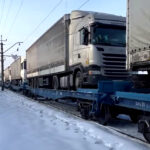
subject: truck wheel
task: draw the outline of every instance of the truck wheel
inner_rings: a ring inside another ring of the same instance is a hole
[[[53,76],[53,78],[52,85],[53,89],[59,89],[59,80],[57,76]]]
[[[111,117],[110,111],[110,107],[107,105],[103,105],[101,111],[99,115],[99,120],[98,118],[99,123],[103,125],[107,125],[107,124]]]
[[[78,71],[75,76],[75,83],[74,81],[75,90],[82,87],[82,75],[81,71]]]

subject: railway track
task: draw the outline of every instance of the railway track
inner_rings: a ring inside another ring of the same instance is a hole
[[[144,139],[143,135],[137,132],[137,124],[132,123],[129,119],[128,119],[114,118],[116,119],[111,119],[111,120],[107,126],[100,125],[97,121],[93,120],[89,120],[93,123],[100,127],[102,127],[109,131],[117,133],[122,135],[123,136],[130,138],[130,139],[135,141],[146,145],[150,147],[149,143]],[[71,101],[72,100],[58,100],[58,101],[43,99],[44,98],[39,98],[35,99],[28,97],[29,99],[33,101],[38,102],[48,107],[52,107],[59,110],[72,115],[81,119],[82,118],[79,111],[77,111],[76,103]],[[25,96],[22,93],[14,92],[20,95]]]
[[[97,125],[102,127],[102,126],[107,129],[110,129],[116,132],[121,133],[121,134],[130,138],[138,141],[139,142],[143,142],[141,143],[147,144],[149,145],[147,141],[144,138],[142,134],[138,133],[137,132],[137,124],[135,124],[128,120],[117,118],[115,119],[111,119],[110,123],[106,126],[100,125],[96,120],[92,120],[90,121],[97,124]],[[48,101],[50,102],[45,101],[41,101],[41,99],[39,102],[45,105],[51,106],[62,111],[73,115],[77,117],[82,118],[80,114],[81,113],[77,111],[77,109],[73,104],[73,106],[70,104],[59,101],[58,102],[54,101]],[[131,132],[127,133],[127,130]],[[125,124],[124,125],[124,126],[121,125]],[[119,123],[119,127],[118,125]]]
[[[89,120],[92,122],[98,125],[99,126],[109,130],[114,131],[118,133],[131,139],[132,140],[136,140],[138,142],[148,145],[150,147],[149,143],[144,139],[143,135],[137,132],[137,124],[133,123],[129,119],[119,118],[113,118],[109,123],[107,126],[100,125],[96,120]],[[74,103],[70,100],[64,101],[66,100],[60,100],[56,101],[52,100],[47,100],[39,98],[36,98],[38,99],[33,101],[37,101],[44,105],[52,107],[58,109],[63,112],[68,113],[76,117],[81,118],[82,118],[79,111],[77,111],[77,107],[75,101]]]

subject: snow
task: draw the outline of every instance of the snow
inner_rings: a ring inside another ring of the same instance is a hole
[[[6,90],[3,92],[0,91],[0,150],[131,150],[146,150],[150,149],[150,146],[130,139],[105,128],[90,121],[83,120],[61,111],[34,101],[21,95]]]
[[[141,133],[137,132],[138,128],[138,124],[133,123],[128,115],[121,114],[117,116],[117,119],[112,119],[110,123],[109,121],[109,127],[111,128],[115,128],[116,130],[120,130],[124,133],[128,133],[128,135],[130,135],[134,137],[138,137],[140,139],[144,141],[146,141]]]

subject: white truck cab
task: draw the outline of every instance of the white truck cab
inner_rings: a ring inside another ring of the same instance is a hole
[[[101,79],[118,79],[127,78],[128,74],[126,70],[126,53],[125,49],[126,43],[126,21],[125,17],[117,16],[109,14],[92,12],[84,11],[77,11],[79,10],[71,12],[70,19],[71,20],[70,24],[69,33],[69,66],[74,68],[78,66],[81,73],[77,76],[81,76],[77,80],[79,81],[82,75],[83,83],[86,84],[97,84],[97,81]]]

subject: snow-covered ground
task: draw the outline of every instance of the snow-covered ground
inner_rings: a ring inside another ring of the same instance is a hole
[[[0,92],[0,150],[146,150],[150,149],[150,146],[134,141],[105,128],[90,121],[83,120],[81,119],[60,111],[54,108],[51,108],[37,102],[35,102],[25,97],[10,91],[5,90],[4,92]]]

